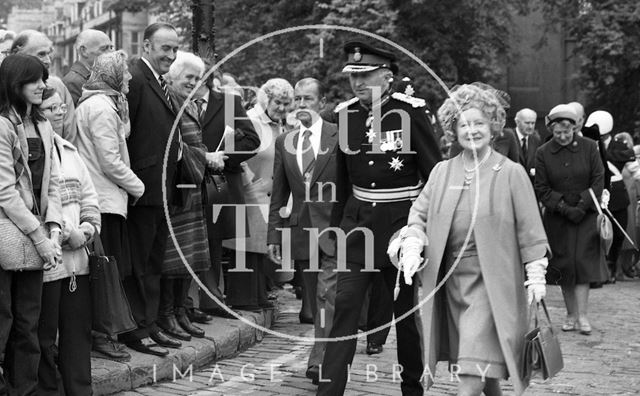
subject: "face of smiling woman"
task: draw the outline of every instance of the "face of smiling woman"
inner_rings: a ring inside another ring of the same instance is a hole
[[[490,121],[483,112],[475,108],[471,108],[462,112],[456,126],[456,132],[458,141],[468,156],[473,154],[474,147],[477,152],[478,157],[482,157],[489,148],[491,137]]]

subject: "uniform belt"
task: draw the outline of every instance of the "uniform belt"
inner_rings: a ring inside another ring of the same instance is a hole
[[[369,189],[356,186],[352,186],[353,194],[354,197],[362,201],[369,202],[376,202],[381,203],[396,202],[408,200],[415,200],[419,195],[423,186],[422,182],[418,185],[398,188],[382,189]]]

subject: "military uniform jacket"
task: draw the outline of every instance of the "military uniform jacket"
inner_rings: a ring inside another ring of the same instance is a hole
[[[346,254],[348,262],[366,266],[366,253],[373,254],[375,269],[392,265],[386,253],[389,241],[393,234],[406,224],[412,199],[384,201],[378,193],[407,190],[418,188],[427,180],[432,169],[441,158],[439,147],[432,124],[428,117],[424,100],[395,93],[383,98],[379,113],[382,117],[379,132],[372,131],[371,112],[355,98],[335,108],[338,114],[339,148],[336,158],[336,193],[337,201],[332,211],[331,226],[341,228],[348,236],[346,240]],[[369,200],[354,196],[354,189],[364,190],[373,198]],[[337,256],[340,261],[341,245],[337,243]],[[353,229],[362,227],[370,231],[360,232]]]

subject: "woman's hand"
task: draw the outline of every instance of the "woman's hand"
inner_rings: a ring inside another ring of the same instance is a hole
[[[206,160],[209,167],[215,171],[222,171],[225,165],[224,162],[229,157],[222,151],[217,151],[215,152],[211,152],[205,153]]]
[[[44,262],[44,270],[46,271],[51,269],[56,268],[58,261],[58,255],[57,255],[59,247],[56,242],[48,238],[44,238],[40,241],[33,243],[38,253]]]
[[[527,281],[523,284],[526,286],[528,295],[528,301],[529,305],[535,300],[538,304],[546,295],[546,281],[545,277],[548,264],[548,259],[546,257],[527,263],[525,266],[527,277]]]

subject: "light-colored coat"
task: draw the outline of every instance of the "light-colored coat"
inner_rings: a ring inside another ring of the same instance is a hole
[[[528,310],[524,286],[524,263],[541,258],[548,254],[549,247],[539,214],[532,186],[522,166],[495,152],[480,170],[479,201],[476,221],[473,231],[482,275],[489,299],[503,355],[517,394],[521,394],[527,385],[520,376],[524,334],[527,330]],[[425,252],[429,262],[420,273],[424,297],[430,296],[442,278],[441,267],[456,207],[461,194],[464,178],[463,162],[460,155],[450,160],[438,163],[432,172],[426,186],[412,206],[408,219],[408,225],[426,232],[430,242]],[[434,298],[426,298],[421,309],[424,363],[434,375],[437,361],[448,360],[448,330],[444,288],[437,291]],[[472,186],[470,192],[473,203],[477,193]],[[428,387],[433,383],[428,375]]]
[[[71,144],[56,134],[55,141],[60,157],[60,178],[59,176],[62,205],[63,223],[63,235],[67,235],[69,229],[78,229],[82,222],[92,223],[98,233],[100,229],[100,214],[98,206],[98,196],[95,190],[88,171],[76,148]],[[78,276],[89,274],[88,257],[84,247],[72,250],[63,239],[63,265],[59,265],[55,268],[44,272],[43,282],[48,282],[66,278],[74,275]]]
[[[34,204],[31,183],[31,173],[27,165],[17,178],[14,163],[14,153],[20,153],[27,164],[29,152],[26,133],[20,117],[14,112],[8,116],[12,120],[0,116],[0,216],[8,218],[24,233],[28,234],[34,231],[41,225],[40,221],[32,212]],[[38,127],[44,147],[45,159],[40,202],[40,212],[45,223],[62,225],[62,213],[58,182],[59,163],[53,155],[53,138],[55,134],[48,121],[38,122]]]
[[[146,187],[131,169],[129,155],[126,140],[129,128],[129,124],[122,121],[117,112],[116,106],[112,99],[103,94],[96,94],[83,101],[77,108],[78,131],[75,144],[88,169],[99,197],[99,204],[101,212],[121,215],[126,218],[127,212],[128,194],[136,198],[142,197]]]

